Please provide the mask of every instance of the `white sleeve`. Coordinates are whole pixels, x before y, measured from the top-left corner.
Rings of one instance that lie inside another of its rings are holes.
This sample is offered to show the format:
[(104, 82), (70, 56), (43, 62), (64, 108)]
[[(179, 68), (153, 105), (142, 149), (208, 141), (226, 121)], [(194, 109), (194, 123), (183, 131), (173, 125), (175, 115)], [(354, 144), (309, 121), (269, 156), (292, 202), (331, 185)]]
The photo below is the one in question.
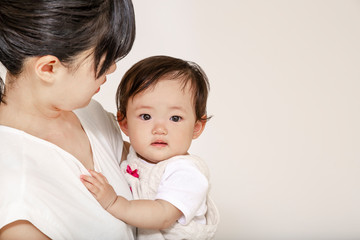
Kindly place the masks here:
[(120, 128), (117, 121), (116, 120), (115, 116), (111, 113), (107, 112), (107, 116), (110, 122), (111, 127), (109, 132), (111, 136), (110, 140), (111, 140), (114, 153), (117, 155), (117, 159), (119, 166), (120, 164), (122, 155), (123, 147), (123, 141), (121, 133)]
[(178, 221), (180, 223), (184, 225), (188, 224), (194, 217), (200, 216), (206, 214), (206, 199), (208, 188), (208, 181), (204, 175), (200, 172), (191, 160), (181, 159), (170, 162), (167, 166), (161, 180), (156, 197), (156, 199), (161, 199), (170, 202), (184, 214)]
[(109, 151), (115, 155), (118, 164), (120, 164), (122, 153), (123, 146), (123, 142), (121, 132), (115, 116), (111, 113), (107, 112), (96, 100), (92, 100), (86, 108), (80, 109), (74, 111), (81, 121), (82, 125), (87, 125), (89, 129), (92, 129), (92, 134), (94, 134), (96, 139), (101, 143), (101, 142), (106, 144)]

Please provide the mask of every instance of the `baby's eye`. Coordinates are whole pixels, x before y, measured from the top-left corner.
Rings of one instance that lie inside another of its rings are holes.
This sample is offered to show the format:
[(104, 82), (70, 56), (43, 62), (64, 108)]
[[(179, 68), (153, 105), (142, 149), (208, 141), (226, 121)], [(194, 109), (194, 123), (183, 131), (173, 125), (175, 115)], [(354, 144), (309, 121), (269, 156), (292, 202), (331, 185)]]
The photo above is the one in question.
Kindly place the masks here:
[(146, 121), (151, 119), (151, 116), (148, 114), (141, 114), (140, 117), (141, 119)]
[(178, 116), (173, 116), (169, 119), (172, 121), (177, 122), (181, 121), (182, 117)]

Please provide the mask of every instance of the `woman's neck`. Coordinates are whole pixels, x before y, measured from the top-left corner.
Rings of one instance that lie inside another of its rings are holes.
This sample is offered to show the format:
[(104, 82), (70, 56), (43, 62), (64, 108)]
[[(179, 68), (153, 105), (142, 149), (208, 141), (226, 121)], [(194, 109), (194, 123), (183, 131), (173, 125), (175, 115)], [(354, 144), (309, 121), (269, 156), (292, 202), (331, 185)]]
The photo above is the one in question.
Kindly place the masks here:
[(23, 80), (20, 87), (20, 84), (15, 83), (6, 86), (6, 90), (4, 98), (5, 103), (0, 103), (0, 125), (3, 125), (21, 130), (34, 135), (42, 129), (53, 128), (53, 125), (58, 125), (63, 122), (66, 122), (69, 113), (53, 108), (49, 102), (43, 101), (37, 96), (35, 91), (31, 87), (26, 85)]
[(50, 99), (42, 96), (41, 93), (36, 86), (36, 81), (32, 80), (30, 77), (24, 76), (16, 78), (8, 74), (7, 73), (6, 79), (6, 83), (4, 101), (0, 106), (0, 113), (4, 111), (8, 114), (0, 114), (0, 122), (4, 121), (8, 118), (14, 120), (13, 118), (19, 115), (32, 119), (33, 118), (41, 118), (50, 120), (55, 119), (61, 116), (62, 112), (51, 105)]
[(0, 125), (2, 125), (18, 129), (28, 133), (35, 136), (42, 138), (46, 138), (43, 134), (50, 134), (53, 130), (60, 129), (65, 123), (74, 121), (74, 115), (72, 112), (56, 111), (47, 110), (46, 108), (32, 104), (29, 102), (22, 104), (21, 105), (21, 101), (17, 102), (10, 98), (5, 98), (6, 104), (2, 103), (0, 106)]

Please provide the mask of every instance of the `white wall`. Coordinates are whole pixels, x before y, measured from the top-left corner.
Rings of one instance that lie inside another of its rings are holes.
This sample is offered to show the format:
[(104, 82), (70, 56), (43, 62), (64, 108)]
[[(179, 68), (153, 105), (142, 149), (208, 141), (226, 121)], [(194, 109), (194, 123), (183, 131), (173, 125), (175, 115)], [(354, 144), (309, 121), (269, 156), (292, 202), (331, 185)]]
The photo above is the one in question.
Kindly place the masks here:
[(360, 239), (360, 97), (360, 1), (305, 1), (175, 0), (154, 0), (148, 1), (134, 0), (137, 22), (137, 36), (133, 50), (123, 61), (119, 62), (117, 72), (111, 76), (97, 97), (109, 111), (115, 111), (114, 96), (117, 85), (124, 71), (137, 61), (150, 55), (165, 54), (195, 61), (205, 69), (211, 82), (211, 90), (208, 112), (214, 116), (208, 124), (204, 134), (194, 143), (190, 151), (205, 158), (210, 167), (212, 179), (212, 194), (221, 212), (221, 223), (215, 239), (229, 239), (312, 239)]
[(309, 240), (323, 239), (330, 240), (360, 239), (360, 97), (360, 1), (307, 0), (301, 1), (183, 0), (154, 0), (148, 1), (134, 0), (137, 22), (137, 37), (132, 52), (122, 61), (118, 62), (118, 69), (108, 80), (96, 97), (110, 112), (115, 112), (114, 95), (121, 76), (135, 62), (150, 55), (165, 54), (195, 61), (201, 65), (207, 73), (211, 83), (208, 113), (214, 116), (208, 124), (204, 133), (192, 146), (191, 152), (201, 156), (207, 161), (211, 171), (212, 193), (221, 213), (221, 220), (216, 239)]

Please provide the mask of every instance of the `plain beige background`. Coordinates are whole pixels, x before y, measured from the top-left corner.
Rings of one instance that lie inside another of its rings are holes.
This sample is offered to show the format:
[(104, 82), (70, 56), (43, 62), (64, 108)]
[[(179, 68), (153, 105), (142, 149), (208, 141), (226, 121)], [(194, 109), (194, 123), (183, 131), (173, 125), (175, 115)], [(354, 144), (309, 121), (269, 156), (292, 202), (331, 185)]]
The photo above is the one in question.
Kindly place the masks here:
[(202, 136), (193, 143), (190, 152), (203, 157), (207, 162), (211, 170), (212, 194), (222, 216), (216, 239), (302, 240), (331, 239), (341, 240), (360, 239), (360, 78), (360, 1), (307, 0), (300, 1), (182, 0), (154, 0), (148, 1), (134, 0), (137, 23), (137, 37), (132, 51), (126, 58), (118, 63), (118, 70), (108, 78), (107, 82), (95, 98), (109, 111), (115, 113), (115, 92), (123, 73), (138, 60), (153, 55), (165, 54), (197, 62), (204, 68), (211, 82), (208, 112), (212, 116)]

